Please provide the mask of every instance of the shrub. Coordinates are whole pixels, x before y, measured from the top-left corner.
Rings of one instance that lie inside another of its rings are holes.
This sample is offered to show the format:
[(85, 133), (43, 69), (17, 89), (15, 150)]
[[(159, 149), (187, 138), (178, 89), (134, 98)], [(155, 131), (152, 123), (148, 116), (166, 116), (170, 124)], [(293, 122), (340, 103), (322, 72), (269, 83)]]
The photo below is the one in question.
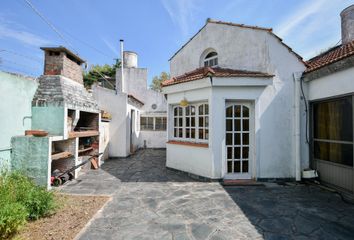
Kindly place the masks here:
[(19, 230), (26, 224), (26, 220), (28, 215), (25, 207), (19, 203), (13, 202), (8, 202), (10, 203), (6, 203), (0, 207), (0, 239), (8, 238)]
[(57, 207), (53, 192), (48, 192), (45, 188), (37, 186), (34, 182), (24, 175), (18, 172), (10, 172), (0, 174), (0, 237), (10, 235), (14, 233), (26, 223), (26, 219), (37, 219), (51, 213)]

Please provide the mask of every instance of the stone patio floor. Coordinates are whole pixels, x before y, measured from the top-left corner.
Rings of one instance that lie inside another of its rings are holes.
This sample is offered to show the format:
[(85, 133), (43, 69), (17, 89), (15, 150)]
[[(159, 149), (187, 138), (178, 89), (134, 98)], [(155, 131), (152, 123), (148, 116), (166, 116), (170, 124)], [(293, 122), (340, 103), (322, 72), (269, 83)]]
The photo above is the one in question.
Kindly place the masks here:
[(224, 187), (216, 182), (199, 182), (182, 173), (165, 169), (165, 150), (141, 150), (130, 158), (108, 160), (99, 170), (91, 171), (64, 186), (61, 190), (68, 193), (98, 195), (111, 195), (112, 199), (78, 238), (83, 240), (126, 239), (172, 239), (176, 240), (189, 239), (328, 239), (354, 239), (354, 206), (343, 202), (338, 195), (332, 193), (317, 187), (300, 184), (284, 185), (279, 185), (275, 183), (268, 183), (263, 186), (235, 187)]

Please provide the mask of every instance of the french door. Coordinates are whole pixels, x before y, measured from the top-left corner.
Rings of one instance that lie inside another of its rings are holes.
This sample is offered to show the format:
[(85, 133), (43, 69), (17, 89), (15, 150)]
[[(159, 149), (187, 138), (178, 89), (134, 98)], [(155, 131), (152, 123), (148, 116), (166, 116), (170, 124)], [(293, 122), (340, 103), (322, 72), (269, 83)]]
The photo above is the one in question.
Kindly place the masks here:
[(252, 130), (253, 132), (252, 123), (253, 123), (252, 118), (251, 103), (245, 103), (229, 102), (226, 104), (225, 115), (226, 119), (225, 130), (226, 156), (226, 173), (225, 178), (234, 179), (250, 179), (252, 175), (251, 176), (252, 162), (251, 152), (252, 146)]

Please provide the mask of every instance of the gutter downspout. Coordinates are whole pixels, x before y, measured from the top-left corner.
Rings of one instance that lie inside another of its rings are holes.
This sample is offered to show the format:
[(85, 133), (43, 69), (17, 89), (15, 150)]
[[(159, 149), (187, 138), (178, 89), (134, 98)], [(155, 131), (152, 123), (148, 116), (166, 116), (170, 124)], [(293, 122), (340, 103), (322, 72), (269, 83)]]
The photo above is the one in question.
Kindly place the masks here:
[(300, 80), (296, 73), (293, 73), (294, 87), (294, 141), (295, 167), (295, 171), (296, 181), (301, 181), (301, 161), (300, 156), (301, 152), (300, 145), (300, 105)]
[[(121, 64), (121, 90), (122, 92), (126, 92), (125, 90), (124, 73), (124, 48), (123, 50), (124, 40), (122, 39), (120, 39), (120, 48)], [(116, 93), (116, 95), (118, 90), (116, 86)], [(118, 85), (116, 81), (116, 85), (117, 87)]]

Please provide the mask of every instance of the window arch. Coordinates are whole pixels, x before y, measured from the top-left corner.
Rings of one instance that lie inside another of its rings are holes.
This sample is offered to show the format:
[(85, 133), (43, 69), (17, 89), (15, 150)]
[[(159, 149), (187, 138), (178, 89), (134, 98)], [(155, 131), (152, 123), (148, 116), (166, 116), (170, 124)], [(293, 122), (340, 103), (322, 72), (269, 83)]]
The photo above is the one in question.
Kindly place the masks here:
[(203, 60), (203, 66), (206, 67), (214, 67), (218, 65), (218, 55), (216, 51), (212, 51), (208, 52), (205, 56)]

